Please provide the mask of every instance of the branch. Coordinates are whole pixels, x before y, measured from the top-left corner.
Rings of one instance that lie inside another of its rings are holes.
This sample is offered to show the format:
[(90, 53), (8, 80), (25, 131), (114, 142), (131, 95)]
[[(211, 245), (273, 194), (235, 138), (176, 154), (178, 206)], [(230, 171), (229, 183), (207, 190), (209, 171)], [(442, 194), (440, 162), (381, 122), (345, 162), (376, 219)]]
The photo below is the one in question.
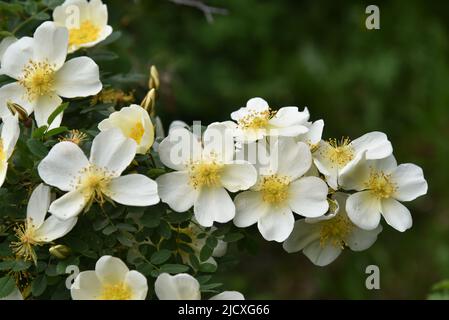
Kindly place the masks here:
[(196, 8), (203, 12), (205, 16), (208, 23), (213, 23), (214, 19), (213, 14), (220, 15), (225, 15), (229, 14), (227, 9), (209, 6), (199, 0), (168, 0), (171, 2), (180, 5), (188, 6)]

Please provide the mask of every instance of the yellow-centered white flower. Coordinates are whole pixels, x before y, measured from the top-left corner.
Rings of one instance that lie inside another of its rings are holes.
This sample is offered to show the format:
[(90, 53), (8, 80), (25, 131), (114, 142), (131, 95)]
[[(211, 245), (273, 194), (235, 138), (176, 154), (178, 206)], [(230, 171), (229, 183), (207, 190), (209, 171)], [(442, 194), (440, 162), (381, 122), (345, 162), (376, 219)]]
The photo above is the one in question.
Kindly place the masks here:
[(20, 129), (18, 121), (18, 116), (8, 115), (2, 118), (3, 123), (1, 127), (0, 140), (0, 187), (2, 186), (5, 180), (7, 172), (8, 166), (8, 161), (12, 154), (20, 134)]
[[(161, 273), (155, 281), (155, 292), (159, 300), (201, 300), (201, 296), (200, 285), (197, 279), (190, 275), (185, 273), (177, 274), (173, 276), (167, 273)], [(225, 291), (210, 298), (210, 300), (244, 300), (244, 296), (240, 292), (234, 291)]]
[(52, 215), (46, 219), (45, 218), (49, 208), (51, 200), (51, 192), (50, 187), (40, 184), (32, 193), (28, 203), (26, 220), (24, 224), (16, 229), (16, 233), (18, 240), (12, 244), (13, 252), (19, 257), (25, 260), (30, 260), (37, 264), (37, 258), (33, 247), (44, 245), (64, 236), (72, 230), (77, 221), (76, 217), (65, 220), (59, 220), (56, 216)]
[(373, 230), (363, 230), (352, 223), (348, 217), (346, 211), (345, 206), (348, 195), (341, 193), (334, 194), (334, 200), (338, 202), (338, 209), (326, 215), (316, 218), (307, 218), (296, 221), (293, 231), (283, 244), (283, 248), (289, 253), (301, 251), (314, 264), (320, 266), (325, 266), (333, 262), (342, 252), (347, 247), (354, 251), (362, 251), (367, 249), (373, 245), (376, 240), (378, 235), (382, 230), (381, 224)]
[(296, 141), (300, 141), (308, 144), (312, 152), (314, 152), (318, 147), (320, 142), (321, 142), (323, 130), (324, 128), (324, 121), (320, 119), (314, 122), (308, 122), (304, 125), (309, 129), (309, 131), (303, 134), (301, 134), (296, 137)]
[(325, 177), (330, 187), (337, 190), (339, 186), (339, 178), (342, 173), (358, 163), (364, 154), (366, 154), (366, 158), (372, 160), (385, 158), (391, 155), (393, 150), (390, 142), (385, 134), (381, 132), (370, 132), (352, 141), (348, 138), (343, 138), (339, 141), (332, 139), (328, 141), (321, 141), (315, 149), (313, 153), (314, 163), (318, 169)]
[(108, 25), (108, 13), (107, 6), (100, 0), (93, 0), (89, 1), (85, 0), (67, 0), (61, 5), (56, 7), (53, 12), (53, 19), (56, 24), (67, 28), (69, 32), (68, 52), (70, 53), (82, 48), (92, 47), (104, 40), (111, 34), (113, 30), (111, 26)]
[(49, 212), (62, 219), (67, 219), (78, 215), (84, 209), (88, 209), (93, 202), (103, 203), (108, 200), (112, 200), (121, 204), (133, 206), (149, 206), (159, 202), (156, 182), (142, 174), (132, 174), (121, 176), (122, 173), (134, 159), (136, 151), (136, 144), (134, 140), (125, 137), (119, 129), (114, 128), (100, 133), (94, 138), (89, 161), (79, 146), (71, 142), (66, 141), (56, 144), (38, 166), (38, 172), (43, 181), (68, 193), (58, 199), (51, 204)]
[(215, 123), (208, 126), (201, 139), (186, 129), (179, 127), (172, 130), (167, 137), (160, 144), (158, 149), (161, 161), (168, 167), (177, 171), (162, 175), (157, 180), (161, 200), (166, 203), (176, 212), (184, 212), (193, 206), (195, 217), (199, 224), (205, 227), (210, 227), (214, 222), (225, 223), (233, 219), (235, 214), (235, 206), (227, 191), (234, 192), (247, 189), (256, 183), (257, 173), (254, 167), (246, 161), (234, 161), (234, 144), (232, 133), (222, 124)]
[(272, 110), (266, 101), (261, 98), (252, 98), (247, 103), (246, 107), (241, 108), (231, 114), (231, 119), (236, 122), (228, 121), (223, 123), (232, 130), (233, 134), (238, 142), (249, 143), (259, 140), (266, 136), (281, 136), (292, 137), (309, 132), (306, 124), (310, 116), (309, 112), (306, 107), (301, 113), (297, 107), (283, 107), (276, 111)]
[(236, 213), (234, 220), (234, 224), (239, 227), (247, 227), (256, 223), (260, 232), (265, 239), (271, 241), (283, 242), (292, 232), (295, 220), (293, 212), (306, 217), (318, 217), (324, 215), (327, 211), (329, 206), (327, 200), (328, 188), (326, 183), (317, 177), (303, 175), (311, 168), (312, 158), (309, 146), (302, 142), (296, 142), (291, 138), (279, 138), (272, 147), (270, 157), (270, 164), (259, 168), (259, 175), (258, 182), (250, 190), (239, 194), (235, 197)]
[(7, 48), (13, 43), (17, 41), (17, 38), (13, 37), (5, 37), (0, 43), (0, 75), (4, 74), (3, 73), (3, 71), (1, 69), (1, 62), (4, 54)]
[[(35, 118), (38, 126), (47, 125), (48, 118), (62, 102), (61, 97), (70, 98), (91, 96), (96, 94), (103, 88), (99, 78), (99, 68), (93, 60), (87, 57), (80, 57), (72, 59), (66, 62), (68, 39), (68, 32), (66, 28), (57, 26), (52, 22), (45, 22), (36, 29), (33, 37), (24, 37), (11, 44), (4, 53), (1, 66), (2, 72), (17, 81), (0, 88), (0, 115), (3, 116), (9, 113), (7, 106), (8, 102), (18, 104), (26, 110), (28, 114), (35, 113)], [(62, 120), (62, 112), (56, 118), (51, 125), (51, 129), (59, 126)]]
[(103, 256), (96, 262), (95, 271), (84, 271), (79, 273), (71, 287), (71, 295), (73, 300), (145, 300), (148, 289), (147, 279), (142, 274), (137, 271), (131, 271), (121, 259), (110, 256)]
[(154, 141), (154, 127), (148, 113), (145, 109), (138, 105), (133, 104), (131, 106), (122, 108), (121, 110), (113, 113), (106, 119), (99, 123), (98, 127), (101, 132), (113, 128), (119, 128), (125, 136), (136, 141), (137, 145), (137, 154), (146, 154), (151, 147)]
[(349, 196), (346, 205), (346, 209), (348, 216), (354, 224), (363, 229), (370, 230), (374, 229), (380, 224), (381, 214), (387, 223), (397, 230), (402, 232), (412, 227), (412, 218), (408, 209), (398, 201), (411, 201), (422, 195), (427, 193), (428, 186), (421, 168), (413, 164), (402, 164), (398, 166), (395, 158), (392, 155), (387, 158), (379, 160), (366, 160), (365, 156), (359, 163), (343, 173), (341, 177), (341, 185), (346, 190), (356, 190), (357, 192)]

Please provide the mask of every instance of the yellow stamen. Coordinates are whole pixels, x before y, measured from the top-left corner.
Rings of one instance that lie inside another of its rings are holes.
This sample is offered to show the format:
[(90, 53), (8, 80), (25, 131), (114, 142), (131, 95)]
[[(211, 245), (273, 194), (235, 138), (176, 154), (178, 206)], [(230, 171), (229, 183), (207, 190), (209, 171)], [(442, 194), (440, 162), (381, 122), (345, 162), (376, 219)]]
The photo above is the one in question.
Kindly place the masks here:
[(92, 165), (83, 169), (80, 176), (81, 176), (77, 184), (77, 189), (82, 191), (84, 195), (87, 200), (86, 210), (88, 210), (93, 202), (96, 202), (102, 205), (108, 200), (107, 194), (109, 185), (111, 181), (111, 174), (102, 169)]
[(190, 168), (190, 181), (194, 188), (209, 187), (216, 187), (220, 185), (220, 181), (223, 168), (223, 165), (216, 162), (199, 162), (191, 165)]
[(119, 283), (117, 284), (107, 284), (103, 285), (102, 295), (100, 296), (100, 300), (130, 300), (132, 297), (132, 292), (130, 288), (124, 283)]
[(267, 127), (270, 119), (275, 115), (275, 112), (270, 109), (262, 111), (253, 111), (251, 112), (247, 115), (238, 120), (238, 124), (241, 128), (246, 129), (254, 129), (252, 130), (262, 129)]
[(59, 141), (67, 141), (80, 145), (86, 140), (88, 136), (84, 133), (78, 130), (74, 129), (75, 130), (70, 130), (68, 134), (64, 137), (59, 139)]
[(135, 125), (131, 130), (128, 137), (136, 141), (137, 144), (140, 144), (143, 136), (145, 132), (144, 128), (141, 122), (139, 122), (135, 124)]
[(378, 172), (371, 170), (370, 177), (368, 181), (365, 186), (369, 190), (379, 199), (385, 199), (389, 198), (396, 192), (397, 188), (396, 184), (391, 180), (391, 175), (383, 172)]
[(55, 66), (51, 64), (47, 61), (42, 61), (38, 62), (30, 60), (24, 68), (23, 72), (23, 76), (19, 79), (19, 83), (26, 89), (26, 96), (29, 101), (33, 101), (42, 96), (50, 94), (53, 92), (54, 86)]
[(73, 28), (69, 29), (69, 46), (77, 45), (81, 45), (92, 42), (97, 40), (100, 34), (100, 29), (96, 26), (89, 20), (85, 20), (80, 24), (79, 28)]
[(283, 176), (275, 175), (263, 177), (260, 185), (260, 189), (262, 193), (262, 200), (270, 204), (277, 205), (284, 203), (288, 199), (289, 195), (289, 186), (290, 182), (288, 178)]
[(336, 216), (328, 220), (321, 222), (320, 239), (320, 246), (323, 247), (329, 244), (333, 246), (338, 247), (342, 249), (347, 245), (347, 239), (353, 228), (353, 224), (346, 215), (338, 214)]
[(35, 240), (35, 230), (34, 226), (26, 221), (25, 223), (20, 225), (14, 229), (18, 241), (12, 242), (11, 247), (16, 256), (21, 258), (26, 261), (32, 261), (37, 265), (37, 256), (33, 248), (35, 246), (39, 246), (45, 243)]
[(342, 138), (339, 142), (335, 139), (329, 139), (329, 148), (324, 152), (326, 152), (324, 156), (334, 165), (338, 168), (342, 168), (354, 158), (354, 150), (350, 142), (351, 142), (349, 138)]

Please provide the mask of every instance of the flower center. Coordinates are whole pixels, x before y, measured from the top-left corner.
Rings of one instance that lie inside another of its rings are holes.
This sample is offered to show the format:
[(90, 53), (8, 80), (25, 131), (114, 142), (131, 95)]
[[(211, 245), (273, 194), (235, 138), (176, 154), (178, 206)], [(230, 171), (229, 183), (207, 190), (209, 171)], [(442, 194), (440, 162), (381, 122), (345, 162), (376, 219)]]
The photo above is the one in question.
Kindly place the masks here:
[(263, 177), (261, 183), (261, 188), (262, 196), (262, 200), (270, 204), (276, 205), (280, 204), (284, 202), (288, 199), (289, 193), (289, 187), (290, 181), (287, 177), (283, 176), (275, 175)]
[(140, 144), (141, 141), (145, 131), (144, 132), (144, 128), (141, 122), (139, 122), (135, 124), (135, 125), (131, 130), (128, 137), (136, 141), (137, 144)]
[(221, 183), (221, 176), (223, 168), (223, 165), (215, 162), (201, 162), (190, 165), (190, 181), (195, 189), (203, 187), (218, 187)]
[(94, 41), (98, 39), (101, 30), (90, 21), (86, 20), (81, 23), (79, 28), (73, 28), (69, 29), (69, 46), (86, 44)]
[(269, 109), (268, 110), (260, 111), (253, 111), (248, 114), (240, 119), (238, 120), (238, 124), (241, 128), (246, 129), (254, 129), (252, 130), (262, 129), (267, 127), (270, 119), (274, 116), (275, 112), (274, 112)]
[(37, 257), (35, 252), (33, 246), (43, 244), (40, 242), (35, 240), (35, 229), (33, 225), (26, 222), (20, 225), (16, 228), (14, 230), (16, 234), (18, 241), (12, 242), (11, 245), (12, 250), (16, 255), (16, 256), (21, 258), (27, 261), (33, 261), (35, 264), (37, 261)]
[(342, 168), (354, 158), (354, 150), (350, 142), (351, 142), (349, 138), (342, 138), (339, 142), (335, 139), (330, 139), (329, 142), (330, 147), (326, 150), (326, 156), (331, 162), (331, 163), (339, 168)]
[(370, 190), (378, 199), (384, 199), (389, 198), (396, 192), (397, 188), (396, 184), (391, 180), (391, 174), (386, 174), (382, 172), (378, 172), (372, 171), (369, 179), (366, 184), (366, 188)]
[(27, 93), (27, 97), (29, 101), (33, 101), (42, 96), (50, 94), (53, 90), (54, 86), (55, 66), (46, 61), (37, 62), (30, 60), (28, 64), (24, 67), (22, 76), (19, 80), (19, 83), (26, 89)]
[(346, 240), (353, 228), (353, 224), (346, 215), (338, 214), (336, 216), (328, 220), (321, 222), (320, 239), (320, 246), (323, 247), (329, 244), (333, 246), (338, 247), (342, 249), (346, 246)]
[(100, 299), (103, 300), (130, 300), (132, 296), (132, 292), (130, 288), (125, 284), (124, 283), (120, 283), (118, 284), (107, 284), (103, 285), (102, 295), (101, 295)]
[(93, 202), (97, 202), (102, 206), (108, 198), (106, 196), (111, 179), (111, 174), (104, 170), (93, 165), (91, 165), (82, 170), (81, 177), (77, 185), (77, 189), (81, 190), (88, 201), (88, 205), (86, 206), (86, 210), (88, 210)]

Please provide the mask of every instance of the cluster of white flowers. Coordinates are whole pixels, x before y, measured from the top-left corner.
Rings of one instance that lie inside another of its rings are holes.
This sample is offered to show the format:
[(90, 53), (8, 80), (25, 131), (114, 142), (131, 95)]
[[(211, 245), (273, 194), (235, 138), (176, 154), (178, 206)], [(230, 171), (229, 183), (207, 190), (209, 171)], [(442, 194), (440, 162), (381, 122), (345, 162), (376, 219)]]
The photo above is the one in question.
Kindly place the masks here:
[[(211, 124), (202, 133), (183, 125), (175, 125), (157, 147), (161, 162), (172, 171), (162, 175), (155, 181), (141, 174), (122, 174), (138, 154), (147, 154), (155, 141), (155, 130), (148, 112), (140, 106), (132, 105), (113, 113), (97, 125), (100, 133), (94, 138), (89, 159), (76, 143), (65, 141), (57, 143), (37, 167), (42, 182), (34, 191), (29, 200), (25, 225), (17, 230), (19, 240), (12, 245), (17, 255), (37, 262), (33, 246), (49, 243), (71, 231), (83, 210), (87, 211), (94, 202), (102, 204), (106, 201), (132, 206), (152, 206), (161, 200), (176, 212), (185, 212), (193, 207), (195, 226), (189, 229), (197, 254), (205, 242), (195, 238), (196, 223), (205, 228), (232, 221), (236, 227), (244, 228), (256, 224), (264, 239), (283, 243), (286, 252), (302, 251), (316, 265), (323, 266), (333, 262), (346, 246), (355, 251), (365, 250), (373, 244), (382, 229), (380, 222), (382, 214), (387, 224), (402, 232), (412, 227), (411, 213), (399, 202), (410, 201), (428, 192), (421, 168), (412, 164), (397, 165), (391, 144), (384, 133), (370, 132), (355, 140), (322, 140), (324, 121), (310, 122), (309, 110), (290, 106), (274, 110), (262, 98), (249, 99), (246, 106), (231, 114), (232, 121)], [(66, 61), (67, 54), (81, 48), (93, 46), (111, 34), (112, 28), (107, 25), (107, 8), (98, 0), (68, 0), (54, 11), (54, 21), (44, 23), (36, 29), (33, 37), (7, 38), (0, 45), (1, 73), (16, 80), (0, 88), (0, 113), (3, 123), (0, 141), (0, 186), (4, 182), (10, 158), (20, 134), (18, 115), (11, 112), (11, 105), (19, 105), (29, 115), (33, 112), (38, 126), (59, 127), (62, 120), (62, 112), (49, 124), (49, 117), (61, 103), (63, 98), (87, 97), (99, 93), (102, 88), (97, 64), (89, 57), (79, 57)], [(118, 258), (104, 256), (98, 260), (95, 271), (81, 272), (71, 288), (72, 299), (146, 299), (148, 288), (146, 277), (136, 271), (132, 271)], [(155, 283), (155, 291), (158, 299), (200, 299), (199, 281), (187, 274), (174, 275), (160, 274)], [(71, 25), (66, 16), (68, 8), (74, 6), (80, 11), (78, 26)], [(239, 292), (223, 292), (212, 299), (244, 299)], [(52, 201), (50, 185), (66, 194)], [(225, 243), (220, 243), (214, 255), (223, 255), (226, 249)]]

